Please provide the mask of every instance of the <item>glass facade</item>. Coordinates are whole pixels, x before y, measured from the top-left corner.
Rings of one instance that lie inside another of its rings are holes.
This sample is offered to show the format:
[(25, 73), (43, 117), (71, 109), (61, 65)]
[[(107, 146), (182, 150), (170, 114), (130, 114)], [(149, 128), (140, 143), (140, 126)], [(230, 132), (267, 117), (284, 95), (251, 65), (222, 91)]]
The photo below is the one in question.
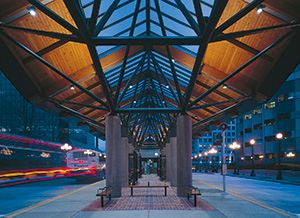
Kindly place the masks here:
[(74, 147), (91, 148), (95, 148), (94, 136), (86, 133), (85, 131), (62, 120), (57, 116), (44, 111), (27, 102), (0, 70), (0, 132), (3, 133), (14, 134), (33, 138), (43, 140), (62, 143), (67, 142), (71, 143)]

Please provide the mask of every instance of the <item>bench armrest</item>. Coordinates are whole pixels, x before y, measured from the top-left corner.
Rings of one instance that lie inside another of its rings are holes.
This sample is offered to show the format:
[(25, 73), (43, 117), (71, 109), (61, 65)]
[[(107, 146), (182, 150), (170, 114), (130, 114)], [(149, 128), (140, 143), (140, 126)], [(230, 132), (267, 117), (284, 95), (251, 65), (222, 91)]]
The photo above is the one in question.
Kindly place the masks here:
[(99, 188), (97, 191), (97, 193), (101, 192), (106, 191), (106, 187), (102, 188)]
[(196, 187), (193, 187), (194, 190), (200, 193), (200, 189)]

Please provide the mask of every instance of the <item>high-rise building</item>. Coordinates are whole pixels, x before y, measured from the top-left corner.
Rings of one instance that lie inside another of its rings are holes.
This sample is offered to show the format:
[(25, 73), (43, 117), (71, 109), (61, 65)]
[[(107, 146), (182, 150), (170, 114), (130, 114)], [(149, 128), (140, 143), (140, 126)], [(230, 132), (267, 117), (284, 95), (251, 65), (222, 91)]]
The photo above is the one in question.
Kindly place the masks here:
[(67, 142), (76, 147), (97, 149), (100, 143), (97, 138), (77, 127), (66, 122), (61, 119), (57, 115), (53, 115), (38, 108), (27, 102), (0, 70), (0, 133), (8, 133), (34, 138), (36, 139), (62, 143)]
[[(220, 168), (222, 160), (223, 151), (222, 150), (222, 144), (223, 140), (222, 131), (218, 128), (199, 138), (194, 140), (192, 144), (193, 164), (196, 170), (211, 168), (215, 169)], [(225, 155), (226, 163), (230, 163), (233, 159), (233, 153), (232, 155), (233, 150), (229, 148), (229, 145), (236, 141), (236, 120), (232, 120), (228, 125), (228, 127), (225, 131)]]
[[(290, 169), (296, 168), (300, 161), (300, 64), (292, 74), (288, 77), (286, 81), (271, 99), (260, 106), (238, 118), (236, 126), (237, 130), (237, 142), (241, 145), (241, 149), (238, 150), (238, 164), (247, 168), (250, 168), (252, 164), (252, 158), (254, 158), (254, 162), (255, 168), (261, 168), (276, 169), (280, 158), (282, 167)], [(277, 139), (277, 133), (282, 133), (282, 139)], [(253, 145), (249, 142), (252, 138), (256, 141)]]

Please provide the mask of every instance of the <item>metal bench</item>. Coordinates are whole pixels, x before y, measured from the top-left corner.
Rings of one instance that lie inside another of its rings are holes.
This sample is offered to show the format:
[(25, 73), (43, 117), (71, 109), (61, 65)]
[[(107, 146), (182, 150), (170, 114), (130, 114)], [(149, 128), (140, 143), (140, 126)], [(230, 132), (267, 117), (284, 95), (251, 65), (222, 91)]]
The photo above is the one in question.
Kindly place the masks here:
[(107, 186), (103, 188), (99, 188), (97, 191), (96, 197), (97, 196), (101, 196), (101, 207), (103, 207), (103, 200), (104, 196), (109, 196), (109, 200), (111, 200), (111, 195), (114, 191), (112, 188), (112, 186)]
[(196, 207), (197, 202), (196, 198), (197, 200), (197, 195), (201, 195), (200, 190), (199, 188), (189, 185), (186, 185), (184, 190), (187, 194), (187, 198), (189, 201), (189, 197), (190, 195), (194, 196), (194, 206)]
[(148, 186), (133, 186), (132, 183), (130, 184), (131, 192), (131, 196), (133, 196), (133, 188), (164, 188), (165, 190), (165, 196), (167, 196), (167, 187), (169, 187), (165, 181), (165, 185), (161, 186), (156, 186), (158, 185), (154, 186), (150, 186), (150, 184), (148, 181)]

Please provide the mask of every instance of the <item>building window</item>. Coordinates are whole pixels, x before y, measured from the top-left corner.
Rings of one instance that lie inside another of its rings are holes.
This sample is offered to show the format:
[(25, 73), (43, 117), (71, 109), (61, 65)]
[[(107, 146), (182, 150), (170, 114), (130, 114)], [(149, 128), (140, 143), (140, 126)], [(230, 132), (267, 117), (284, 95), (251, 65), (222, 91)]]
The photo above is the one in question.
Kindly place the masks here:
[(244, 116), (244, 118), (245, 120), (252, 119), (252, 114), (248, 114)]
[(201, 145), (200, 143), (199, 148), (202, 148), (202, 144)]
[(284, 113), (282, 114), (278, 114), (277, 117), (278, 120), (286, 120), (290, 118), (290, 113)]
[(255, 115), (260, 114), (262, 114), (262, 109), (260, 108), (253, 111), (254, 116)]
[(265, 141), (270, 142), (275, 142), (275, 136), (265, 136)]
[(252, 128), (245, 128), (245, 133), (251, 133), (252, 132)]
[(232, 130), (235, 130), (235, 126), (232, 126)]
[(276, 107), (275, 106), (275, 102), (270, 102), (265, 104), (264, 105), (264, 109), (268, 109)]
[(267, 126), (274, 125), (275, 123), (275, 119), (269, 119), (264, 121), (264, 125)]
[(250, 147), (253, 146), (249, 143), (251, 142), (245, 142), (245, 147)]
[(207, 143), (207, 138), (204, 138), (204, 142)]
[(235, 132), (232, 132), (232, 136), (235, 136)]
[(276, 155), (275, 157), (275, 153), (266, 153), (265, 156), (266, 159), (275, 159)]
[(242, 130), (241, 132), (240, 130), (240, 136), (243, 136), (244, 135)]
[(284, 101), (286, 97), (284, 96), (286, 95), (279, 95), (277, 98), (277, 102), (279, 102)]
[(262, 129), (262, 124), (255, 124), (253, 127), (254, 130), (258, 130)]

